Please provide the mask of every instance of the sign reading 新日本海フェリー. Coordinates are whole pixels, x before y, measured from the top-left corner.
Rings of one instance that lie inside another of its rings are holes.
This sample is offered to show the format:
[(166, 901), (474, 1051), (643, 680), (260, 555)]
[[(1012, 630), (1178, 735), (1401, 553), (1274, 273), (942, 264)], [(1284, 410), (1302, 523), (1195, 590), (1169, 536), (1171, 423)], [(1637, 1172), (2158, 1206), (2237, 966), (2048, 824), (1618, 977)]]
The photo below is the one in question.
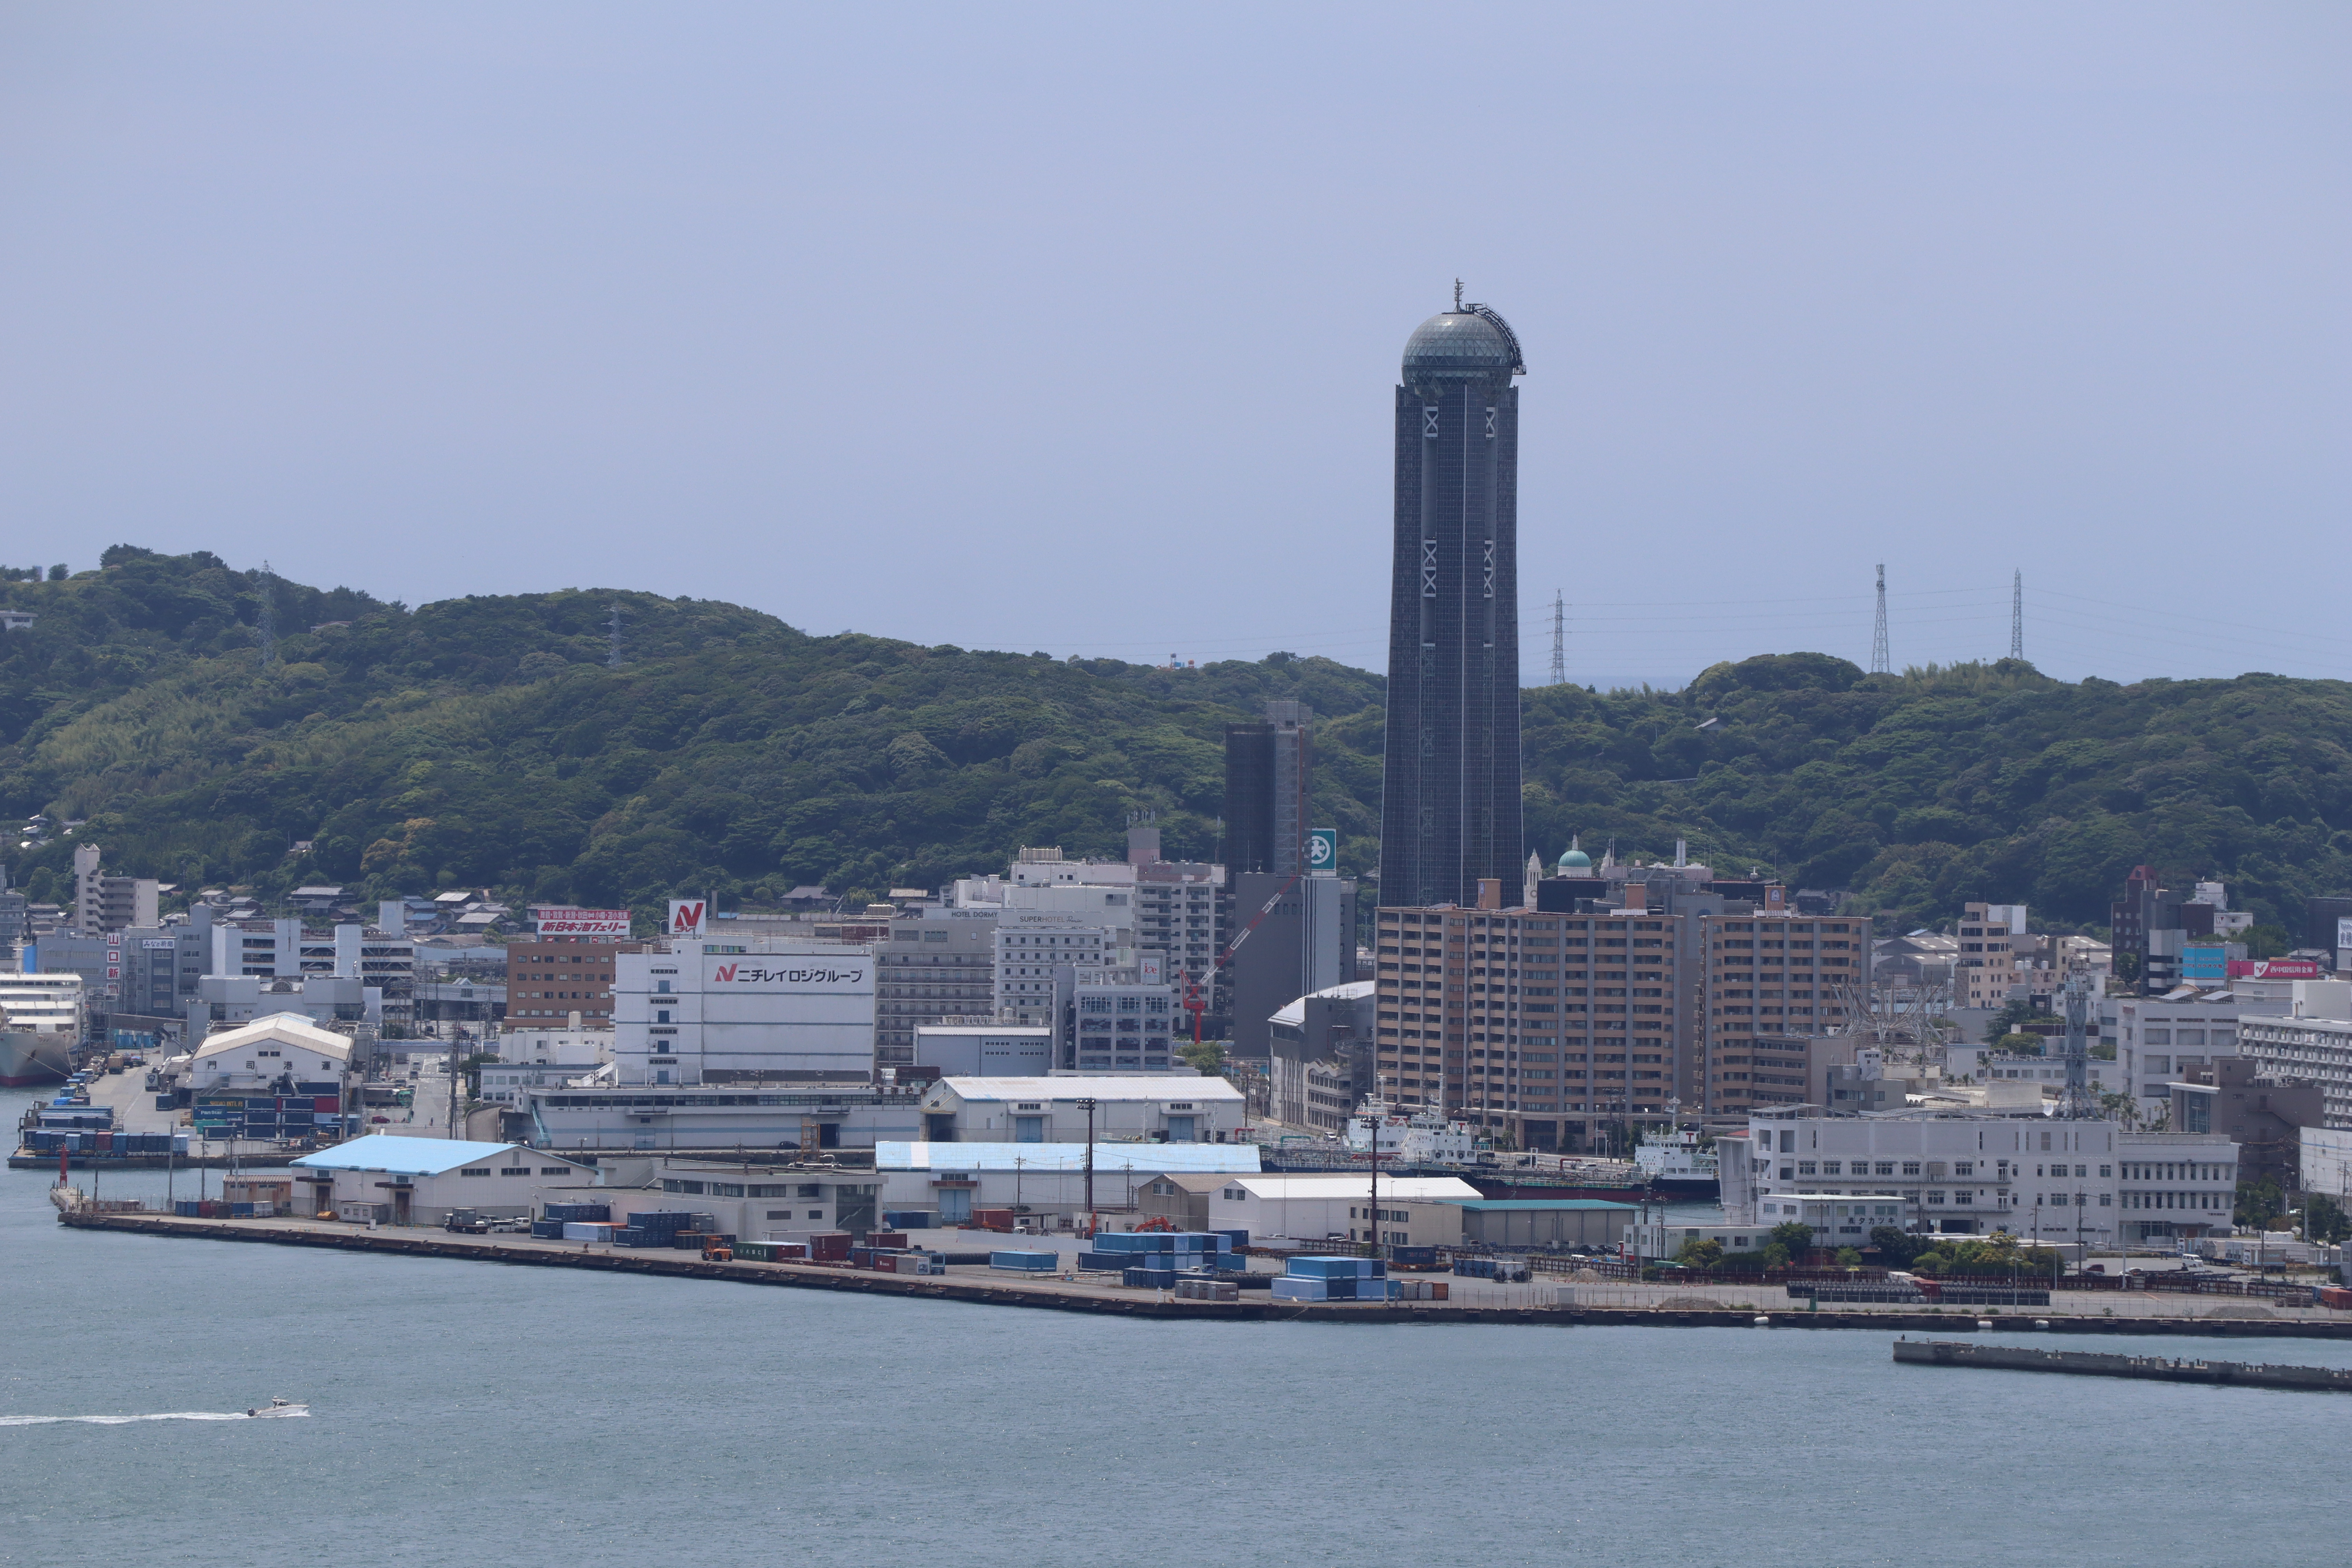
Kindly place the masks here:
[(533, 912), (539, 937), (572, 936), (596, 938), (625, 938), (630, 934), (631, 918), (629, 910), (534, 906)]

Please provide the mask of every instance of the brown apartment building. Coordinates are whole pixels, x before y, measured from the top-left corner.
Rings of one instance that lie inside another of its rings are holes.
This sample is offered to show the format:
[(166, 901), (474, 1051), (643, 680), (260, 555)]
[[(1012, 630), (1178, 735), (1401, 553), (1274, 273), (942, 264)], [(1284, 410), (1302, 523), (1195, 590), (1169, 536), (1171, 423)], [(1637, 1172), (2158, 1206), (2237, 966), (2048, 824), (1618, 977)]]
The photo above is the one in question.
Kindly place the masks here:
[(1866, 973), (1867, 921), (1769, 911), (1718, 896), (1679, 897), (1635, 885), (1623, 895), (1633, 906), (1562, 911), (1524, 909), (1383, 908), (1378, 911), (1375, 950), (1377, 1070), (1384, 1089), (1402, 1105), (1436, 1107), (1530, 1149), (1626, 1153), (1641, 1124), (1744, 1113), (1756, 1104), (1802, 1101), (1802, 1076), (1783, 1089), (1771, 1056), (1757, 1048), (1785, 1034), (1827, 1032), (1845, 1022), (1839, 984)]
[(646, 951), (646, 943), (574, 937), (511, 942), (506, 945), (508, 1004), (506, 1016), (509, 1020), (548, 1024), (565, 1019), (572, 1012), (580, 1012), (584, 1026), (610, 1025), (613, 1012), (614, 954)]

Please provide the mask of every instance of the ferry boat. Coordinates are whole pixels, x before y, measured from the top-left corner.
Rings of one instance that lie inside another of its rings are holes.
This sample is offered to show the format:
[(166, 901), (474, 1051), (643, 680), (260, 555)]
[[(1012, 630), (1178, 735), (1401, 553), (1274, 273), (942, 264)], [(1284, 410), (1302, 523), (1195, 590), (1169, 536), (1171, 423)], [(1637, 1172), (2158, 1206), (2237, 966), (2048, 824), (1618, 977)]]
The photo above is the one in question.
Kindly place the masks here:
[(70, 1055), (79, 1033), (82, 1004), (82, 980), (78, 973), (30, 973), (0, 972), (0, 1086), (19, 1087), (63, 1081), (71, 1070)]
[(1711, 1199), (1720, 1196), (1717, 1155), (1713, 1146), (1702, 1146), (1696, 1131), (1677, 1129), (1648, 1132), (1634, 1152), (1635, 1161), (1654, 1190), (1665, 1196)]

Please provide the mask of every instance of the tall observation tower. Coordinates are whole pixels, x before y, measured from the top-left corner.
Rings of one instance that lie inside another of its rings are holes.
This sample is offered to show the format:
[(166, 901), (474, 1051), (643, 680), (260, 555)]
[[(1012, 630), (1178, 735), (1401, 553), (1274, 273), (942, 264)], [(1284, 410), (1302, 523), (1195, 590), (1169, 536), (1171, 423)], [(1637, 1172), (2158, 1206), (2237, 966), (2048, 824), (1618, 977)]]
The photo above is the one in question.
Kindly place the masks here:
[(1380, 898), (1385, 905), (1475, 904), (1482, 878), (1517, 887), (1524, 874), (1516, 556), (1517, 375), (1526, 374), (1517, 341), (1500, 315), (1482, 304), (1462, 304), (1457, 284), (1455, 308), (1424, 321), (1408, 339), (1395, 399), (1394, 538)]

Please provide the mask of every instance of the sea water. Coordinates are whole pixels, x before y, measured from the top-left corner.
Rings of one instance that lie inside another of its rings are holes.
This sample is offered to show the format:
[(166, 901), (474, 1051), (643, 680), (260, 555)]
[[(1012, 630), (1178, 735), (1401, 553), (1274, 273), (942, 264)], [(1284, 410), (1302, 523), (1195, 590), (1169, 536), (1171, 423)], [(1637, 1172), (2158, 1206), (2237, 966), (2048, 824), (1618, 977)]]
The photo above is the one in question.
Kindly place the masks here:
[[(1887, 1331), (1163, 1323), (782, 1289), (65, 1230), (55, 1223), (41, 1173), (0, 1175), (0, 1289), (7, 1342), (0, 1428), (0, 1563), (212, 1565), (991, 1564), (1654, 1564), (1693, 1565), (2315, 1563), (2352, 1559), (2339, 1485), (2352, 1398), (1891, 1364)], [(2352, 1366), (2352, 1343), (2000, 1335), (1980, 1340)], [(276, 1395), (309, 1403), (307, 1420), (228, 1419)], [(162, 1195), (162, 1177), (106, 1175), (100, 1195)], [(99, 1423), (24, 1417), (221, 1416)]]

